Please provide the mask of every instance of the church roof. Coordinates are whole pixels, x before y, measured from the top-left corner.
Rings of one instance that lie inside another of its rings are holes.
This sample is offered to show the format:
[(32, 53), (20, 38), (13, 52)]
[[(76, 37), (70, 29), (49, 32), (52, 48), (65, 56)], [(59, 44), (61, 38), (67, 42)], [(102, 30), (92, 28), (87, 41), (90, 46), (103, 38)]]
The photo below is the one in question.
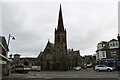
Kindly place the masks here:
[(50, 43), (51, 47), (54, 49), (54, 44), (52, 43)]
[(44, 50), (48, 47), (47, 46), (51, 46), (52, 50), (54, 50), (54, 44), (52, 43), (48, 40), (48, 42), (46, 46)]
[(63, 21), (62, 12), (61, 3), (60, 5), (59, 14), (58, 18), (58, 22), (57, 31), (64, 31), (64, 26)]

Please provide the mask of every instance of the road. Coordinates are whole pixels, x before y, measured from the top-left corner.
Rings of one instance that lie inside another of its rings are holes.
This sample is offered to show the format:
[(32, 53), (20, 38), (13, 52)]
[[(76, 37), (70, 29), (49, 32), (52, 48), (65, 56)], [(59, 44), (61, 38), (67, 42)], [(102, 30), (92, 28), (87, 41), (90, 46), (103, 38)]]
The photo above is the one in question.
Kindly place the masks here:
[(79, 79), (86, 80), (90, 79), (88, 80), (92, 79), (90, 80), (97, 80), (95, 79), (100, 80), (118, 80), (119, 76), (118, 77), (118, 73), (117, 71), (109, 72), (98, 72), (91, 70), (83, 70), (81, 71), (48, 71), (34, 72), (30, 72), (27, 74), (11, 74), (10, 76), (2, 78), (4, 79), (2, 80), (8, 80), (6, 79), (11, 80), (39, 80), (50, 79), (55, 80), (55, 79), (59, 80), (60, 79), (65, 80), (63, 79), (68, 80), (66, 79), (73, 80), (71, 79), (76, 80), (78, 79), (79, 80)]

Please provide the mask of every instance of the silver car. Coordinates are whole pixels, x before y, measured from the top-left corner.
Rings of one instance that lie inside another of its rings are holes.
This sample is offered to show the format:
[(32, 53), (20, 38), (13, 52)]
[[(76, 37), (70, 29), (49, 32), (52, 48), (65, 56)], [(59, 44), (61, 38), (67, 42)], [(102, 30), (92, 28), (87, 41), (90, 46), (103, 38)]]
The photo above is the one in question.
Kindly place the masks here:
[(76, 67), (75, 68), (76, 71), (80, 71), (81, 69), (82, 68), (78, 66)]
[(95, 71), (99, 71), (97, 72), (104, 71), (109, 71), (109, 72), (113, 71), (113, 68), (112, 67), (108, 67), (104, 65), (98, 65), (96, 66), (95, 67)]

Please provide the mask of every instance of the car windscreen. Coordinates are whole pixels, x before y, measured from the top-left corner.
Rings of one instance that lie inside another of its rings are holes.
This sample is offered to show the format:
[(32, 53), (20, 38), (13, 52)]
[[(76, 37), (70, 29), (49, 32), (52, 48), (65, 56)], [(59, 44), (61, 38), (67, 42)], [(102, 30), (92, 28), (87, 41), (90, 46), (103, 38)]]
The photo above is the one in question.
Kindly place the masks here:
[(100, 67), (106, 67), (103, 65), (99, 65), (101, 66), (97, 66)]

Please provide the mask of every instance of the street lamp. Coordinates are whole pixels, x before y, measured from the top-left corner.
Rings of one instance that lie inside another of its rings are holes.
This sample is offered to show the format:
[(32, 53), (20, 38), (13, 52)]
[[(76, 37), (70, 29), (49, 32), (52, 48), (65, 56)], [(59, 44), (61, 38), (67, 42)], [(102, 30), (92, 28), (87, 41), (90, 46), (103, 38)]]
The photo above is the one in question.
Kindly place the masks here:
[[(13, 35), (12, 37), (10, 33), (9, 35), (8, 40), (8, 46), (9, 48), (10, 39), (11, 37), (14, 41), (15, 39), (15, 37)], [(9, 69), (9, 76), (11, 73), (11, 60), (10, 63), (9, 67), (10, 71)]]
[(10, 39), (11, 37), (14, 41), (15, 39), (15, 37), (13, 35), (12, 37), (10, 33), (9, 35), (8, 40), (8, 46), (9, 48)]
[(120, 37), (118, 33), (118, 38), (117, 36), (119, 45), (118, 50), (118, 71), (120, 71)]

